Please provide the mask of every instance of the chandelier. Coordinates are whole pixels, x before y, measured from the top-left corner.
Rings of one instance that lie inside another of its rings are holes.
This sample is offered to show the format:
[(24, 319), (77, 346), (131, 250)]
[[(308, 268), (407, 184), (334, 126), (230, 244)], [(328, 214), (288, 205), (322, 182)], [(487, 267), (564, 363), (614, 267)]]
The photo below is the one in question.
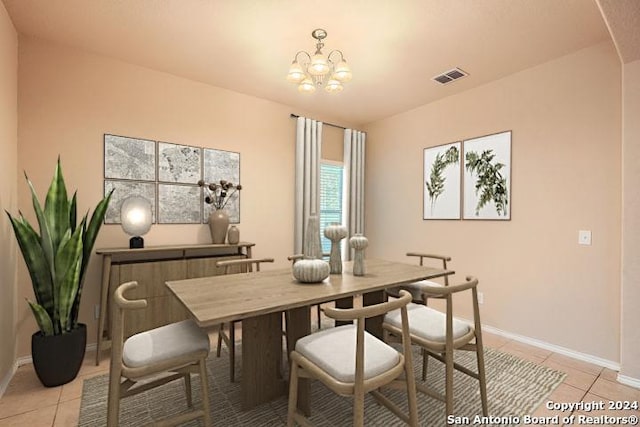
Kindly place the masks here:
[[(335, 93), (343, 90), (343, 83), (349, 82), (352, 77), (352, 73), (345, 60), (342, 52), (338, 50), (333, 50), (325, 57), (321, 50), (324, 46), (323, 40), (327, 37), (327, 32), (322, 29), (315, 29), (311, 34), (313, 38), (317, 40), (315, 53), (312, 55), (305, 51), (299, 51), (295, 56), (288, 73), (287, 80), (298, 85), (298, 90), (303, 93), (311, 93), (315, 92), (317, 86), (324, 86), (325, 90), (330, 93)], [(302, 61), (297, 60), (300, 55), (302, 55)]]

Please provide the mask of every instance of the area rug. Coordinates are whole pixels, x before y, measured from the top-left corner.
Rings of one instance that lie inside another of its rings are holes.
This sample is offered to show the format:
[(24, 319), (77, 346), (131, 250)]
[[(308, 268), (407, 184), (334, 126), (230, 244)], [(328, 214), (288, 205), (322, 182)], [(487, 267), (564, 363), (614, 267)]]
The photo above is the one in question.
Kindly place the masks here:
[[(521, 417), (532, 412), (564, 379), (565, 374), (487, 347), (485, 351), (489, 413), (492, 417)], [(242, 411), (240, 401), (240, 383), (229, 383), (228, 355), (224, 354), (219, 359), (212, 354), (208, 361), (210, 403), (213, 425), (218, 426), (286, 426), (287, 404), (286, 396), (248, 411)], [(120, 412), (120, 426), (141, 426), (187, 410), (183, 382), (179, 380), (122, 400)], [(311, 421), (317, 426), (350, 426), (352, 418), (352, 402), (350, 398), (338, 396), (317, 381), (312, 381), (311, 392)], [(108, 375), (102, 375), (84, 381), (79, 419), (79, 426), (86, 427), (106, 426)], [(473, 425), (474, 417), (482, 415), (478, 384), (476, 380), (456, 371), (454, 379), (455, 416), (469, 417)], [(418, 392), (419, 426), (447, 426), (444, 403)], [(365, 426), (399, 426), (406, 425), (368, 395), (365, 404)], [(442, 364), (431, 359), (426, 383), (437, 390), (444, 392), (444, 370)], [(456, 362), (475, 370), (475, 354), (470, 352), (457, 352)], [(384, 393), (406, 410), (405, 393), (400, 391), (389, 391)], [(419, 382), (421, 376), (421, 358), (416, 350), (414, 354), (415, 375)], [(194, 404), (199, 406), (200, 392), (200, 381), (194, 375)], [(241, 355), (236, 355), (236, 380), (240, 379)], [(191, 426), (203, 425), (199, 420), (184, 425)], [(510, 425), (502, 419), (501, 426)]]

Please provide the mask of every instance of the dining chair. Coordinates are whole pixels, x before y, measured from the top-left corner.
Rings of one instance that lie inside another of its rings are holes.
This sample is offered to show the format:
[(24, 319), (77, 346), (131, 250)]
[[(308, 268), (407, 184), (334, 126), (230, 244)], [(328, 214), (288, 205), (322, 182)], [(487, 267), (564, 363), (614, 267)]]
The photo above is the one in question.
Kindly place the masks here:
[[(426, 303), (423, 299), (423, 287), (442, 286), (440, 283), (430, 280), (423, 280), (414, 282), (391, 288), (386, 289), (387, 296), (398, 297), (400, 289), (404, 289), (410, 292), (414, 303), (421, 304)], [(425, 258), (442, 261), (442, 268), (447, 271), (447, 262), (451, 261), (451, 257), (441, 255), (416, 252), (409, 252), (405, 255), (412, 257), (419, 257), (419, 266), (423, 266)], [(449, 286), (449, 278), (446, 274), (443, 279), (444, 281), (444, 286)]]
[[(190, 373), (200, 374), (202, 409), (197, 409), (161, 420), (163, 425), (176, 425), (202, 417), (206, 427), (211, 425), (209, 404), (207, 372), (205, 362), (210, 350), (209, 337), (193, 320), (186, 320), (138, 333), (124, 340), (124, 327), (125, 311), (144, 308), (148, 305), (145, 299), (127, 300), (123, 294), (138, 287), (138, 283), (134, 281), (121, 284), (115, 291), (113, 297), (114, 304), (112, 323), (112, 348), (109, 377), (109, 387), (107, 409), (107, 427), (117, 427), (119, 423), (119, 415), (120, 399), (131, 396), (180, 378), (184, 380), (188, 408), (193, 408)], [(159, 377), (155, 374), (165, 374)]]
[[(408, 316), (409, 330), (411, 343), (420, 347), (425, 355), (423, 362), (425, 368), (422, 373), (426, 375), (426, 369), (428, 357), (433, 357), (445, 364), (445, 396), (420, 383), (416, 384), (418, 390), (430, 396), (445, 402), (447, 416), (452, 415), (454, 399), (453, 378), (454, 369), (474, 378), (479, 381), (480, 393), (483, 415), (488, 416), (486, 384), (483, 349), (477, 290), (478, 280), (472, 277), (466, 277), (466, 282), (451, 286), (429, 286), (425, 284), (422, 288), (424, 301), (430, 297), (440, 297), (446, 300), (446, 312), (443, 313), (425, 305), (410, 303), (406, 310)], [(465, 291), (471, 291), (473, 314), (473, 325), (453, 317), (453, 295)], [(397, 310), (387, 314), (384, 319), (383, 327), (386, 342), (397, 341), (403, 336), (404, 314)], [(454, 353), (457, 349), (476, 352), (477, 373), (454, 361)]]
[[(317, 317), (317, 325), (319, 331), (321, 329), (322, 315), (321, 306), (322, 305), (318, 304), (314, 307), (316, 307)], [(305, 255), (301, 254), (295, 254), (297, 255), (292, 255), (287, 257), (288, 260), (292, 262), (292, 265), (299, 260), (304, 259)], [(323, 254), (323, 256), (328, 256), (328, 254)]]
[[(274, 258), (247, 258), (245, 259), (240, 259), (221, 261), (216, 262), (216, 266), (223, 269), (223, 274), (249, 273), (254, 271), (259, 272), (261, 263), (274, 263)], [(230, 378), (230, 382), (235, 382), (235, 327), (237, 322), (234, 321), (229, 323), (229, 328), (228, 336), (225, 330), (225, 324), (223, 323), (219, 326), (216, 357), (220, 357), (221, 353), (222, 343), (224, 342), (229, 352)]]
[[(410, 339), (407, 318), (407, 305), (411, 300), (411, 294), (401, 290), (399, 299), (360, 308), (343, 309), (328, 307), (324, 308), (325, 314), (333, 319), (345, 321), (355, 319), (355, 323), (320, 331), (299, 339), (290, 355), (291, 368), (289, 394), (287, 425), (291, 427), (297, 422), (302, 425), (311, 425), (297, 407), (297, 399), (299, 378), (317, 379), (337, 394), (354, 397), (353, 426), (364, 426), (364, 393), (371, 393), (375, 400), (386, 407), (397, 416), (412, 426), (418, 426), (415, 382), (413, 374)], [(365, 331), (365, 319), (384, 314), (392, 310), (398, 310), (401, 320), (400, 335), (403, 346), (403, 353)], [(383, 386), (406, 389), (409, 412), (409, 416), (380, 392)], [(407, 379), (402, 381), (397, 380), (404, 375)]]

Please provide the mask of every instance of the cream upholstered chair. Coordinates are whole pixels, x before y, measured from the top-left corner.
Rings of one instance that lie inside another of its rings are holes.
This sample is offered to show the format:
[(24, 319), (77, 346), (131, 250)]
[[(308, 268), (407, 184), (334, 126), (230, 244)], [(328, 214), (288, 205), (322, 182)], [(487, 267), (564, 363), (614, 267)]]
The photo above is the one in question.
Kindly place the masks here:
[[(191, 373), (200, 374), (202, 397), (202, 409), (198, 409), (163, 420), (163, 425), (176, 425), (202, 417), (206, 427), (211, 425), (209, 406), (207, 373), (205, 364), (210, 348), (208, 335), (198, 327), (193, 320), (186, 320), (136, 334), (124, 341), (123, 334), (124, 311), (131, 309), (141, 309), (147, 306), (146, 300), (129, 300), (124, 297), (124, 293), (137, 287), (137, 282), (128, 282), (119, 286), (114, 294), (112, 349), (110, 365), (107, 422), (108, 427), (116, 427), (119, 423), (119, 409), (120, 399), (146, 391), (152, 388), (180, 378), (184, 379), (188, 406), (192, 409)], [(137, 384), (142, 380), (147, 380), (153, 376), (153, 380)], [(156, 377), (160, 373), (167, 374)]]
[[(261, 263), (274, 263), (274, 258), (248, 258), (246, 259), (241, 259), (221, 261), (216, 262), (216, 266), (222, 268), (224, 274), (259, 272)], [(220, 324), (218, 334), (216, 356), (220, 358), (222, 342), (224, 342), (229, 351), (230, 381), (235, 383), (235, 326), (237, 322), (232, 322), (229, 326), (229, 334), (225, 333), (225, 324)]]
[[(428, 280), (424, 280), (406, 284), (401, 286), (387, 289), (386, 291), (387, 295), (394, 297), (398, 297), (400, 289), (404, 289), (410, 292), (413, 298), (413, 302), (420, 304), (424, 303), (422, 296), (422, 291), (424, 286), (443, 286), (440, 283)], [(423, 267), (425, 258), (437, 260), (442, 260), (442, 267), (445, 271), (447, 268), (447, 262), (451, 261), (451, 257), (433, 254), (429, 254), (416, 252), (409, 252), (405, 255), (412, 257), (419, 257), (419, 265)], [(449, 286), (448, 276), (444, 276), (444, 286)]]
[[(356, 324), (346, 325), (324, 330), (299, 339), (290, 355), (291, 367), (287, 426), (292, 427), (295, 421), (303, 425), (309, 425), (308, 420), (296, 409), (298, 384), (299, 378), (316, 378), (337, 394), (354, 396), (353, 426), (364, 426), (364, 395), (369, 391), (378, 402), (385, 405), (396, 415), (412, 426), (418, 426), (415, 383), (412, 365), (406, 306), (411, 301), (411, 296), (408, 292), (402, 291), (399, 299), (360, 308), (347, 309), (323, 308), (326, 315), (337, 320), (356, 320)], [(400, 334), (403, 343), (404, 355), (392, 347), (365, 331), (365, 319), (383, 314), (397, 309), (400, 314), (401, 320)], [(408, 401), (409, 415), (404, 414), (398, 407), (381, 393), (379, 389), (384, 386), (399, 387), (406, 388)], [(406, 381), (397, 381), (404, 374)]]
[[(456, 369), (474, 378), (479, 380), (480, 392), (483, 415), (488, 416), (486, 385), (483, 349), (477, 292), (478, 280), (472, 277), (467, 277), (464, 283), (451, 286), (422, 286), (424, 301), (429, 297), (439, 297), (446, 300), (446, 314), (424, 305), (410, 304), (407, 309), (411, 342), (423, 349), (424, 363), (423, 375), (426, 375), (426, 368), (429, 355), (445, 364), (445, 396), (440, 394), (418, 382), (417, 387), (419, 391), (445, 402), (447, 415), (452, 415), (454, 398), (453, 391), (453, 370)], [(453, 295), (464, 291), (471, 291), (473, 310), (473, 325), (453, 318)], [(385, 332), (385, 340), (397, 339), (402, 336), (402, 314), (399, 310), (387, 314), (384, 319), (383, 328)], [(472, 371), (454, 361), (454, 353), (457, 350), (475, 351), (477, 360), (477, 372)]]

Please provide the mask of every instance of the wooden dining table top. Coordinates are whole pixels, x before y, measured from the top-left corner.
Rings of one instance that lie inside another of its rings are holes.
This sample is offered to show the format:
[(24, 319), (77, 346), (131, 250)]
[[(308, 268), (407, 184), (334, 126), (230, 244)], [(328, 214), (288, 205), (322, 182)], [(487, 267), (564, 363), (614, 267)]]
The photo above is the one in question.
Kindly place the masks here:
[(343, 274), (334, 274), (320, 283), (308, 284), (298, 282), (292, 275), (291, 268), (277, 269), (258, 272), (213, 276), (191, 279), (167, 281), (166, 285), (191, 314), (199, 326), (206, 327), (217, 324), (320, 303), (380, 290), (397, 285), (454, 274), (454, 271), (378, 259), (365, 259), (366, 272), (364, 276), (353, 276), (352, 271), (352, 262), (343, 262)]

